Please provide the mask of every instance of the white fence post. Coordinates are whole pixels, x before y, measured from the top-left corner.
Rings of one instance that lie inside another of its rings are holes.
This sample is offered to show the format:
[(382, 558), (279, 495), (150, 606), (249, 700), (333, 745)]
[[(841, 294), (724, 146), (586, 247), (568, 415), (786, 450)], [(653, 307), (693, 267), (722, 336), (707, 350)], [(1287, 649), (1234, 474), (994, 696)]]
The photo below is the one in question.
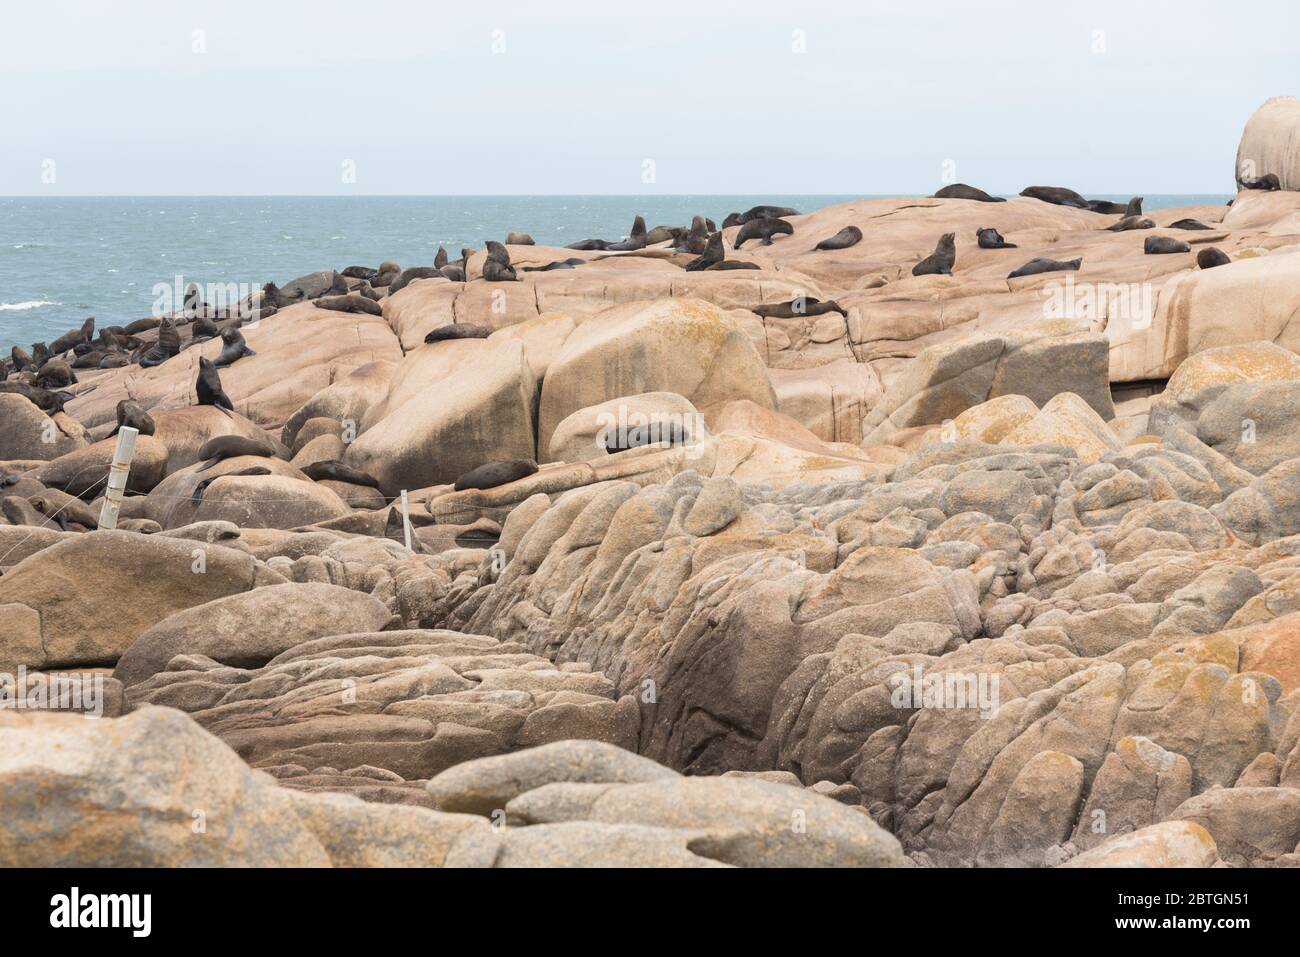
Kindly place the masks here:
[(106, 487), (104, 500), (98, 524), (100, 529), (115, 530), (138, 434), (138, 429), (124, 426), (120, 428)]
[(401, 492), (401, 502), (403, 518), (403, 528), (406, 548), (411, 551), (412, 545), (412, 530), (409, 518), (409, 506), (408, 491), (404, 489)]

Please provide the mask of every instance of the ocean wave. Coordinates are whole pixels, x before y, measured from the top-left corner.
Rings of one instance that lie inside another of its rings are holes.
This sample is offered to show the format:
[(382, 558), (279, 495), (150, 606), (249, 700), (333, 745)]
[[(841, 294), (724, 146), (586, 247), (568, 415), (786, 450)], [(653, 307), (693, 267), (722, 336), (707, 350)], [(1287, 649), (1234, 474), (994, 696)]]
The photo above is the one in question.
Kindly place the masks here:
[(43, 300), (34, 300), (15, 303), (0, 303), (0, 311), (23, 311), (53, 305), (61, 305), (61, 303)]

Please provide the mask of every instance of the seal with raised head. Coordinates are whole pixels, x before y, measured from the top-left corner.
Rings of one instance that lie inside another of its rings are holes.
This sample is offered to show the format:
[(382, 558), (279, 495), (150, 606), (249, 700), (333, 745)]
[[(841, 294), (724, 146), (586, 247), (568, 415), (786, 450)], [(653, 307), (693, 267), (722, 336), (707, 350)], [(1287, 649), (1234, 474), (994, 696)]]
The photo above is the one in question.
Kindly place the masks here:
[(1200, 269), (1204, 270), (1232, 263), (1231, 260), (1226, 254), (1216, 247), (1207, 247), (1198, 251), (1197, 258), (1197, 264)]
[(621, 242), (607, 244), (604, 248), (608, 251), (634, 251), (644, 248), (647, 244), (646, 239), (647, 233), (646, 226), (643, 216), (637, 215), (634, 220), (629, 237)]
[(379, 265), (377, 273), (368, 279), (375, 288), (383, 288), (388, 286), (401, 274), (401, 268), (397, 263), (390, 261), (384, 261)]
[(449, 258), (444, 246), (440, 244), (434, 258), (433, 266), (440, 270), (448, 264)]
[(775, 235), (793, 235), (794, 230), (791, 224), (780, 218), (762, 218), (747, 221), (742, 225), (733, 242), (733, 249), (739, 250), (744, 243), (752, 239), (760, 239), (763, 245), (771, 245)]
[(858, 226), (851, 225), (845, 227), (832, 236), (819, 242), (814, 248), (818, 250), (837, 250), (849, 248), (860, 242), (863, 237), (862, 231)]
[(684, 267), (686, 271), (701, 271), (722, 263), (725, 259), (725, 250), (722, 233), (720, 231), (712, 234), (709, 238), (704, 252), (700, 256), (693, 260)]
[(72, 330), (57, 338), (50, 346), (50, 354), (57, 357), (79, 344), (89, 342), (93, 335), (95, 321), (94, 317), (88, 317), (79, 329)]
[(1020, 267), (1008, 274), (1008, 279), (1056, 271), (1076, 271), (1081, 267), (1082, 257), (1067, 261), (1059, 261), (1044, 257), (1035, 257)]
[(180, 352), (180, 338), (175, 324), (168, 318), (163, 318), (158, 326), (158, 334), (156, 342), (140, 356), (139, 364), (143, 367), (151, 367), (160, 365)]
[(1189, 252), (1191, 248), (1188, 243), (1170, 237), (1156, 236), (1149, 236), (1144, 243), (1144, 253), (1150, 255), (1184, 253)]
[(28, 370), (35, 371), (35, 366), (32, 357), (28, 352), (17, 345), (11, 347), (11, 358), (14, 372), (20, 372)]
[(306, 466), (302, 471), (306, 476), (314, 481), (338, 481), (365, 487), (379, 488), (379, 483), (374, 477), (349, 466), (338, 460), (321, 460)]
[(213, 364), (218, 368), (225, 367), (233, 364), (241, 358), (254, 356), (258, 354), (248, 346), (242, 334), (238, 328), (232, 326), (222, 331), (221, 336), (223, 348)]
[(530, 460), (510, 460), (484, 464), (460, 476), (454, 484), (454, 491), (470, 489), (488, 489), (509, 483), (536, 473), (538, 469), (537, 464)]
[(494, 331), (489, 327), (477, 324), (467, 323), (449, 323), (431, 330), (424, 338), (424, 342), (428, 344), (450, 340), (478, 338), (487, 338)]
[(156, 424), (144, 407), (137, 402), (129, 399), (125, 399), (118, 402), (116, 408), (116, 414), (117, 424), (108, 437), (116, 436), (122, 427), (128, 427), (136, 429), (142, 435), (154, 435), (156, 431)]
[(1089, 202), (1078, 193), (1067, 188), (1046, 186), (1030, 186), (1021, 191), (1020, 196), (1034, 198), (1047, 203), (1083, 209), (1089, 209)]
[(939, 240), (933, 253), (920, 261), (912, 269), (912, 276), (933, 275), (950, 275), (955, 264), (955, 233), (945, 233)]
[(693, 216), (691, 225), (679, 250), (696, 256), (702, 255), (707, 247), (710, 233), (705, 216)]
[(404, 288), (417, 279), (440, 278), (445, 278), (440, 268), (428, 266), (417, 266), (403, 270), (399, 276), (388, 284), (387, 291), (388, 295), (392, 295)]
[(1007, 243), (996, 228), (987, 227), (977, 229), (976, 234), (979, 248), (986, 249), (1018, 248), (1017, 244)]
[(993, 196), (980, 189), (961, 183), (954, 183), (943, 187), (934, 193), (932, 198), (948, 199), (949, 198), (971, 200), (989, 203), (1001, 203), (1007, 201), (1003, 198)]
[(234, 412), (233, 402), (224, 391), (216, 365), (210, 360), (201, 356), (199, 373), (196, 382), (197, 405), (211, 405), (228, 415)]
[(210, 439), (199, 449), (198, 457), (204, 464), (195, 470), (196, 474), (206, 471), (225, 459), (243, 456), (251, 456), (271, 459), (276, 453), (275, 447), (266, 441), (257, 438), (238, 435), (222, 435)]

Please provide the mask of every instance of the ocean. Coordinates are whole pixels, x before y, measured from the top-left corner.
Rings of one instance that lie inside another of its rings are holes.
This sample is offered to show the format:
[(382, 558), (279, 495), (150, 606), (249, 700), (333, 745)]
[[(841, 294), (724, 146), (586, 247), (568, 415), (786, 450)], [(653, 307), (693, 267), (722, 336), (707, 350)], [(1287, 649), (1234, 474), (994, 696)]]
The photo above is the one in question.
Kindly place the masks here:
[[(481, 247), (487, 239), (503, 240), (509, 231), (526, 231), (540, 244), (563, 245), (586, 238), (620, 239), (626, 235), (636, 214), (644, 216), (648, 226), (688, 224), (699, 213), (721, 222), (726, 215), (762, 203), (790, 206), (805, 212), (862, 197), (826, 195), (678, 196), (174, 197), (0, 198), (0, 346), (7, 355), (10, 345), (49, 341), (94, 315), (99, 326), (124, 324), (151, 314), (157, 283), (236, 283), (258, 288), (267, 281), (282, 283), (311, 271), (392, 260), (405, 267), (430, 264), (440, 243), (454, 260), (463, 246)], [(1144, 210), (1228, 202), (1227, 194), (1146, 196)], [(1128, 196), (1091, 197), (1126, 202)]]

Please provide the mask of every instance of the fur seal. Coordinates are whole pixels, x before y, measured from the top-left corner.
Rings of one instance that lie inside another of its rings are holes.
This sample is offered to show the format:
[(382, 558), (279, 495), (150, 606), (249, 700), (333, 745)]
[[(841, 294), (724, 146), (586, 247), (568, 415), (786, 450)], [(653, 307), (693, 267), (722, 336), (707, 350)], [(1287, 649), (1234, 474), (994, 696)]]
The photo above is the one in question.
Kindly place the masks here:
[(1090, 211), (1110, 215), (1124, 215), (1127, 209), (1127, 205), (1105, 200), (1087, 200), (1087, 207)]
[(17, 484), (20, 480), (21, 476), (17, 474), (0, 477), (0, 488), (6, 488)]
[(409, 267), (401, 272), (399, 276), (388, 284), (388, 294), (392, 295), (409, 285), (413, 281), (418, 279), (439, 278), (444, 278), (440, 269), (428, 266)]
[(375, 275), (368, 278), (374, 288), (383, 288), (388, 286), (398, 277), (401, 272), (401, 268), (397, 263), (390, 261), (384, 261), (379, 265), (378, 270)]
[(1066, 206), (1082, 209), (1089, 209), (1088, 201), (1075, 191), (1066, 188), (1045, 186), (1030, 186), (1021, 191), (1020, 196), (1038, 199), (1049, 204)]
[(19, 346), (15, 345), (11, 349), (11, 357), (14, 372), (21, 372), (27, 370), (35, 371), (35, 366), (31, 355)]
[(444, 246), (440, 244), (434, 258), (433, 264), (435, 268), (440, 270), (448, 264), (449, 258)]
[(987, 249), (1019, 248), (1016, 244), (1007, 243), (996, 228), (988, 227), (977, 229), (976, 234), (979, 248)]
[(567, 259), (559, 261), (554, 261), (544, 266), (522, 267), (522, 271), (526, 272), (551, 271), (563, 269), (572, 269), (584, 264), (586, 261), (576, 257), (572, 257)]
[(776, 218), (762, 218), (747, 221), (742, 225), (733, 242), (733, 249), (739, 250), (744, 243), (752, 239), (762, 239), (762, 245), (772, 245), (772, 237), (779, 235), (793, 235), (794, 230), (791, 224), (782, 219)]
[(680, 421), (670, 420), (652, 421), (645, 426), (633, 428), (607, 436), (605, 442), (606, 454), (614, 454), (636, 448), (652, 445), (665, 444), (676, 446), (687, 444), (687, 436)]
[(32, 505), (27, 499), (17, 495), (7, 495), (0, 499), (0, 513), (11, 525), (55, 528), (59, 527), (57, 521), (52, 521)]
[(1207, 247), (1200, 250), (1197, 255), (1197, 264), (1199, 268), (1203, 270), (1231, 263), (1231, 259), (1217, 247)]
[(838, 250), (852, 247), (862, 240), (863, 234), (859, 227), (851, 225), (842, 229), (832, 236), (819, 242), (814, 248), (818, 250)]
[(912, 276), (933, 275), (951, 275), (952, 269), (955, 264), (955, 233), (946, 233), (939, 240), (933, 253), (916, 264), (912, 270)]
[(98, 369), (102, 360), (106, 357), (104, 353), (97, 351), (89, 351), (78, 355), (71, 364), (72, 370), (81, 369)]
[(609, 242), (601, 239), (587, 239), (566, 245), (566, 248), (578, 251), (603, 251), (609, 248)]
[(180, 340), (178, 331), (172, 320), (164, 318), (159, 324), (157, 342), (140, 356), (139, 364), (143, 367), (151, 367), (160, 365), (180, 352)]
[(341, 270), (340, 275), (346, 278), (353, 278), (361, 280), (369, 281), (375, 278), (379, 271), (373, 268), (357, 265), (351, 265)]
[(704, 253), (708, 244), (710, 232), (705, 216), (694, 216), (690, 228), (686, 233), (684, 243), (678, 248), (684, 252), (698, 256)]
[(1149, 229), (1157, 227), (1153, 219), (1139, 215), (1126, 216), (1112, 225), (1105, 228), (1109, 231), (1118, 232), (1142, 229)]
[(1186, 242), (1168, 237), (1158, 236), (1149, 236), (1144, 243), (1144, 253), (1149, 255), (1181, 253), (1190, 252), (1190, 245)]
[(448, 340), (478, 338), (485, 338), (492, 334), (493, 330), (489, 327), (468, 323), (451, 323), (438, 327), (427, 333), (424, 339), (425, 343), (434, 343)]
[(484, 464), (460, 476), (454, 484), (454, 491), (470, 489), (488, 489), (512, 482), (538, 472), (538, 465), (530, 460), (510, 460)]
[(248, 347), (241, 332), (236, 327), (230, 327), (222, 331), (221, 336), (224, 347), (212, 365), (218, 368), (225, 367), (233, 364), (241, 358), (256, 356), (256, 352)]
[(317, 308), (347, 313), (363, 313), (382, 317), (382, 309), (378, 303), (361, 295), (353, 294), (349, 295), (322, 297), (312, 301)]
[(637, 215), (634, 220), (629, 237), (624, 241), (608, 244), (604, 247), (608, 251), (633, 251), (641, 249), (647, 245), (646, 239), (647, 231), (643, 216)]
[(98, 528), (96, 515), (86, 504), (73, 496), (48, 489), (44, 494), (29, 497), (28, 501), (34, 509), (50, 520), (57, 522), (62, 530), (70, 531), (69, 524), (75, 524), (86, 530), (92, 531)]
[(63, 411), (65, 402), (74, 398), (69, 393), (49, 390), (37, 387), (21, 381), (0, 381), (0, 394), (8, 393), (21, 395), (48, 415), (52, 415)]
[(262, 476), (272, 474), (271, 470), (263, 466), (251, 466), (246, 468), (205, 479), (197, 483), (191, 497), (191, 502), (196, 506), (201, 505), (207, 488), (213, 483), (222, 478), (245, 476)]
[(490, 258), (484, 261), (482, 272), (483, 280), (489, 282), (515, 282), (520, 281), (512, 265), (504, 264), (497, 260)]
[(700, 256), (693, 260), (684, 267), (686, 271), (699, 271), (708, 269), (721, 263), (725, 260), (725, 250), (721, 231), (713, 233), (709, 238), (705, 250)]
[(518, 232), (511, 232), (507, 234), (506, 241), (506, 245), (536, 245), (533, 239), (528, 233)]
[(36, 374), (36, 387), (53, 391), (64, 388), (79, 382), (70, 364), (58, 359), (50, 359), (39, 370)]
[(239, 435), (222, 435), (210, 439), (199, 449), (198, 458), (205, 463), (196, 470), (196, 474), (206, 471), (225, 459), (241, 456), (250, 456), (270, 458), (275, 456), (276, 450), (274, 446), (262, 440)]
[(1281, 186), (1279, 178), (1276, 174), (1268, 173), (1252, 181), (1239, 181), (1242, 189), (1253, 190), (1274, 191), (1281, 190)]
[(337, 481), (365, 487), (379, 488), (379, 484), (376, 479), (337, 460), (322, 460), (309, 465), (302, 470), (305, 475), (314, 481)]
[(117, 402), (116, 413), (117, 424), (108, 437), (116, 436), (123, 426), (136, 429), (142, 435), (154, 435), (156, 431), (156, 424), (144, 407), (137, 402), (128, 399)]
[(1008, 279), (1056, 271), (1078, 271), (1082, 261), (1082, 257), (1067, 261), (1059, 261), (1044, 257), (1035, 257), (1020, 267), (1008, 274)]
[(223, 389), (217, 367), (213, 362), (205, 357), (200, 357), (200, 369), (196, 382), (197, 405), (212, 405), (228, 415), (235, 411), (233, 403)]
[(214, 320), (205, 316), (198, 316), (194, 321), (191, 328), (191, 343), (205, 341), (219, 335), (220, 331)]
[(95, 321), (94, 317), (89, 317), (79, 329), (72, 330), (57, 338), (50, 346), (51, 355), (58, 356), (79, 344), (89, 342), (93, 335)]
[(1210, 230), (1214, 228), (1194, 218), (1184, 218), (1171, 223), (1168, 228), (1187, 230)]
[(755, 314), (763, 318), (786, 318), (819, 316), (831, 312), (837, 312), (847, 317), (845, 310), (834, 300), (823, 301), (812, 297), (803, 297), (802, 302), (797, 297), (787, 302), (771, 304), (762, 304), (753, 308)]
[(945, 199), (949, 198), (971, 200), (989, 203), (998, 203), (1007, 202), (1004, 198), (992, 196), (981, 189), (961, 183), (955, 183), (943, 187), (934, 193), (932, 198)]
[(104, 356), (99, 365), (99, 369), (110, 369), (123, 367), (130, 364), (130, 360), (125, 355), (117, 354)]
[(455, 265), (448, 265), (441, 268), (440, 273), (450, 281), (459, 282), (466, 282), (466, 274), (463, 266)]
[(795, 208), (771, 205), (757, 205), (739, 215), (738, 225), (744, 225), (749, 222), (757, 219), (778, 218), (801, 215)]
[(52, 357), (48, 348), (44, 342), (33, 343), (32, 351), (33, 371), (38, 370)]
[(162, 320), (152, 317), (147, 317), (132, 322), (124, 327), (124, 332), (128, 335), (137, 335), (158, 328), (161, 324)]

